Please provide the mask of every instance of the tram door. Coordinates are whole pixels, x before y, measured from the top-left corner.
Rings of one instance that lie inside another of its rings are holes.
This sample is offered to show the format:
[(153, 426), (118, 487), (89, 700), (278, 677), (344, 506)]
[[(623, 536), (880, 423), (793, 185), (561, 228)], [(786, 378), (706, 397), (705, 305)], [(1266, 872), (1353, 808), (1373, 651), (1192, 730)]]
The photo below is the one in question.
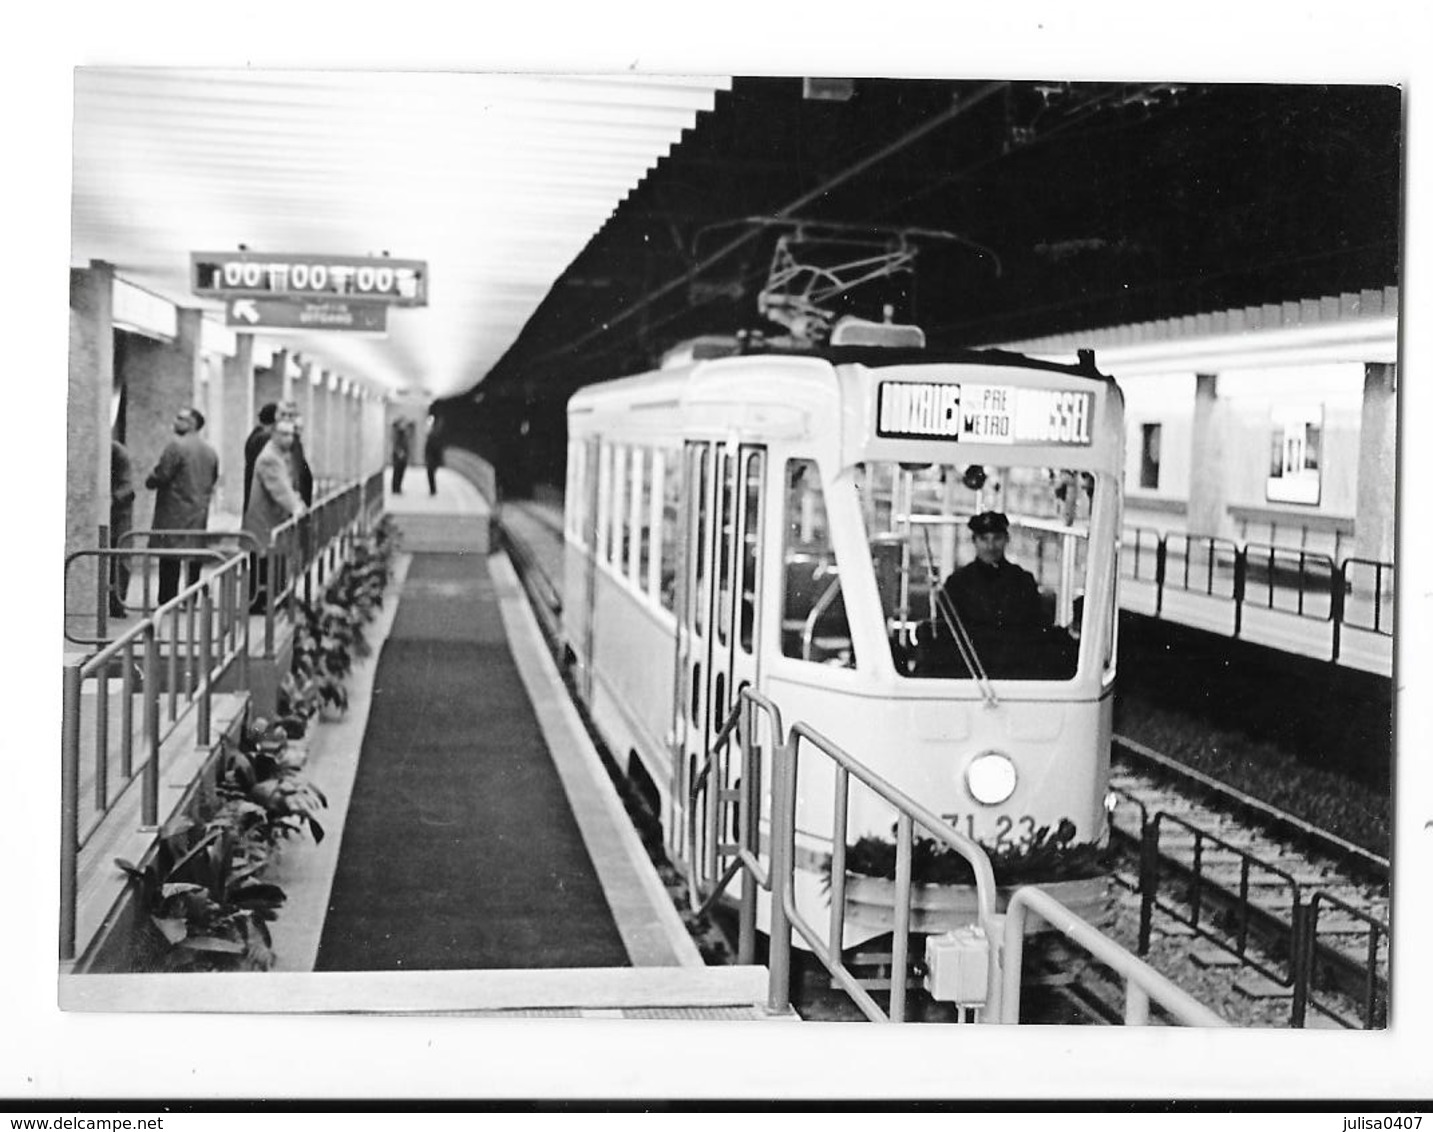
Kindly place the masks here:
[(707, 784), (700, 813), (687, 815), (693, 784), (707, 762), (712, 744), (732, 709), (741, 685), (756, 682), (757, 582), (759, 567), (764, 451), (732, 442), (691, 442), (685, 451), (688, 491), (686, 590), (679, 614), (679, 718), (673, 733), (682, 736), (675, 797), (683, 809), (681, 842), (687, 841), (690, 828), (696, 842), (681, 847), (692, 854), (703, 877), (715, 871), (718, 790), (732, 786), (740, 767), (739, 748), (733, 746)]

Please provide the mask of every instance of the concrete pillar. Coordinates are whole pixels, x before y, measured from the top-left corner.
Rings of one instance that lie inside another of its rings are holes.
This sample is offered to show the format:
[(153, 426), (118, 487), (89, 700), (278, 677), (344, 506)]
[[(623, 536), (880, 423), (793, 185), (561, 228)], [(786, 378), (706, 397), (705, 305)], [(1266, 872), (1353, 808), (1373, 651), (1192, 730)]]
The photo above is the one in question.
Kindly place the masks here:
[(312, 429), (313, 447), (310, 460), (315, 476), (329, 481), (334, 475), (330, 437), (330, 404), (328, 388), (329, 372), (322, 369), (319, 374), (319, 383), (313, 389), (313, 425)]
[(1197, 374), (1191, 443), (1190, 482), (1186, 529), (1191, 536), (1227, 536), (1229, 522), (1226, 509), (1226, 491), (1225, 443), (1228, 429), (1227, 415), (1218, 396), (1218, 376), (1213, 374)]
[[(89, 268), (75, 269), (70, 272), (69, 367), (68, 375), (65, 554), (98, 545), (98, 527), (109, 523), (110, 415), (114, 385), (113, 360), (113, 266), (93, 260)], [(95, 612), (96, 577), (93, 565), (77, 564), (66, 578), (65, 609), (71, 614), (92, 619)]]
[[(137, 482), (133, 529), (140, 530), (152, 527), (155, 493), (142, 482), (153, 471), (165, 447), (174, 437), (175, 414), (193, 404), (201, 357), (197, 311), (178, 310), (177, 315), (178, 334), (172, 343), (133, 334), (127, 335), (118, 377), (126, 388), (126, 435)], [(207, 428), (202, 435), (212, 444)]]
[(282, 402), (285, 398), (285, 387), (284, 376), (286, 359), (283, 351), (275, 351), (269, 365), (258, 368), (255, 372), (255, 395), (256, 403), (255, 412), (265, 404)]
[(236, 355), (223, 359), (223, 400), (224, 410), (221, 435), (209, 438), (219, 452), (221, 472), (220, 491), (221, 510), (242, 516), (244, 455), (243, 448), (248, 435), (257, 422), (257, 409), (253, 363), (253, 335), (241, 333), (236, 336)]
[(1360, 426), (1354, 556), (1384, 562), (1394, 562), (1396, 519), (1394, 506), (1397, 459), (1396, 443), (1397, 429), (1396, 365), (1389, 363), (1370, 363), (1365, 366), (1365, 374)]

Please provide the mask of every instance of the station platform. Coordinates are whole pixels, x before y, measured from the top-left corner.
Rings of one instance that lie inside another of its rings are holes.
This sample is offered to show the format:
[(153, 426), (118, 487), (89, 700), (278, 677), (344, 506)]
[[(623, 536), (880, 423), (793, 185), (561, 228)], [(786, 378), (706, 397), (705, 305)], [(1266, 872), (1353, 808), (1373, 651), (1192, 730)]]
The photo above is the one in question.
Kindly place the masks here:
[(373, 653), (355, 664), (347, 713), (309, 728), (305, 773), (328, 797), (322, 843), (293, 840), (284, 850), (273, 878), (289, 896), (273, 930), (277, 969), (263, 973), (62, 976), (61, 1003), (68, 1009), (104, 1011), (375, 1013), (761, 1020), (796, 1017), (766, 1011), (767, 973), (761, 966), (706, 966), (635, 832), (547, 652), (515, 574), (504, 556), (488, 554), (489, 506), (469, 480), (440, 468), (435, 496), (419, 467), (396, 496), (386, 475), (386, 509), (399, 529), (399, 552), (381, 615), (367, 633)]

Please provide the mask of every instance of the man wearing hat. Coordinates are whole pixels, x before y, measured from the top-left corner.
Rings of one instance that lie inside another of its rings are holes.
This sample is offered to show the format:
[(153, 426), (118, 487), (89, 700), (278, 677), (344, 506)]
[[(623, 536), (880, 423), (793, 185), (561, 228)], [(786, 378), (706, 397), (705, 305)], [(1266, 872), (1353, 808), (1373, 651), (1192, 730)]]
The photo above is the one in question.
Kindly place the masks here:
[(1042, 627), (1043, 619), (1037, 584), (1032, 574), (1004, 557), (1009, 541), (1009, 521), (1003, 513), (986, 510), (967, 521), (973, 537), (975, 559), (954, 571), (945, 583), (944, 588), (965, 626), (974, 636), (983, 630), (1030, 629)]

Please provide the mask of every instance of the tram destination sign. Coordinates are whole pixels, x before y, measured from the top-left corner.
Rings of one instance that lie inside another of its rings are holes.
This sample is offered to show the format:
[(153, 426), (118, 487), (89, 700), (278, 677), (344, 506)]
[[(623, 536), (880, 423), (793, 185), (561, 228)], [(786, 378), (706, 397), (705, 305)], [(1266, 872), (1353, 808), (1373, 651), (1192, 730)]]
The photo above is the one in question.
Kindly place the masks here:
[(255, 331), (320, 330), (356, 331), (379, 334), (386, 333), (387, 306), (379, 303), (324, 300), (302, 300), (239, 298), (229, 300), (226, 306), (226, 323), (228, 327)]
[(937, 439), (992, 444), (1037, 444), (1086, 447), (1092, 445), (1093, 392), (965, 383), (907, 382), (881, 382), (878, 387), (877, 436), (894, 438)]
[(351, 300), (400, 306), (427, 306), (428, 269), (425, 261), (372, 257), (271, 254), (248, 252), (192, 252), (191, 257), (191, 284), (194, 295), (216, 299), (249, 298), (303, 300)]

